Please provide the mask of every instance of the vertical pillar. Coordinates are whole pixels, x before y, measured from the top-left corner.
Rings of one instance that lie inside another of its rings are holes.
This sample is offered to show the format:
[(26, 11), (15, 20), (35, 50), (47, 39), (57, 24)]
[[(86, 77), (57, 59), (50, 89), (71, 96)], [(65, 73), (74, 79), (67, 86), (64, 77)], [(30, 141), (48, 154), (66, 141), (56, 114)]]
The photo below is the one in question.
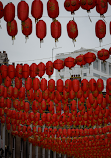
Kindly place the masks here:
[(64, 158), (66, 158), (66, 154), (65, 153)]
[(48, 158), (50, 158), (50, 150), (48, 150)]
[(61, 153), (59, 153), (59, 157), (61, 157)]
[[(29, 143), (29, 158), (32, 158), (32, 143)], [(30, 126), (32, 130), (32, 123)]]
[(20, 151), (21, 158), (23, 158), (23, 139), (21, 138)]
[(13, 153), (12, 151), (13, 155), (13, 158), (15, 158), (15, 136), (13, 136), (13, 149), (12, 147)]
[[(43, 148), (42, 151), (42, 158), (45, 158), (45, 148)], [(44, 131), (45, 125), (44, 123), (42, 130), (43, 133)]]
[[(38, 146), (36, 146), (35, 149), (35, 157), (38, 158)], [(38, 124), (36, 127), (36, 131), (38, 132)]]
[(3, 142), (3, 148), (4, 152), (3, 156), (5, 157), (5, 124), (3, 124), (2, 128), (3, 126), (2, 130)]

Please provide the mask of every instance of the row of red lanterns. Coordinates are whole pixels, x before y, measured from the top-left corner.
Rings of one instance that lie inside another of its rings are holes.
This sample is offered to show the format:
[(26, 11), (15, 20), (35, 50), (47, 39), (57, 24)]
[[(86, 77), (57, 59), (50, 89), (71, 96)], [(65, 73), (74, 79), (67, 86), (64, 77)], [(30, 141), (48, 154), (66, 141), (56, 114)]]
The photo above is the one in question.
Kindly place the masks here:
[[(99, 1), (93, 0), (90, 2), (91, 1), (75, 0), (65, 0), (64, 5), (64, 6), (66, 10), (71, 12), (72, 13), (80, 8), (81, 5), (81, 8), (88, 11), (88, 12), (96, 6), (96, 11), (102, 15), (107, 12), (108, 6), (108, 2), (111, 6), (111, 1), (109, 0), (107, 1), (107, 0), (102, 1), (98, 0)], [(15, 14), (15, 7), (13, 3), (8, 3), (3, 10), (3, 5), (1, 1), (0, 3), (1, 9), (0, 13), (0, 17), (1, 19), (4, 15), (4, 19), (6, 22), (10, 22), (14, 20)], [(32, 2), (31, 9), (31, 13), (33, 17), (37, 20), (41, 18), (43, 14), (43, 4), (41, 0), (35, 0)], [(29, 8), (28, 4), (24, 1), (22, 1), (18, 3), (17, 8), (17, 15), (19, 19), (23, 22), (23, 21), (27, 20), (29, 13)], [(47, 4), (47, 8), (48, 16), (53, 19), (57, 18), (59, 15), (59, 5), (57, 1), (58, 0), (48, 0)], [(25, 9), (25, 12), (22, 11)]]
[[(12, 39), (14, 39), (18, 31), (17, 24), (16, 20), (14, 20), (15, 16), (15, 5), (14, 7), (13, 3), (8, 3), (5, 7), (3, 12), (3, 6), (1, 2), (0, 4), (2, 8), (0, 14), (2, 15), (0, 16), (1, 18), (4, 14), (4, 19), (7, 23), (7, 31), (10, 36), (12, 36)], [(61, 25), (59, 21), (55, 19), (59, 14), (58, 2), (55, 0), (51, 0), (47, 2), (48, 13), (49, 17), (54, 19), (54, 20), (51, 24), (51, 34), (54, 39), (55, 37), (55, 41), (59, 40), (58, 39), (61, 35)], [(28, 37), (32, 32), (32, 22), (30, 18), (28, 16), (29, 9), (28, 4), (24, 1), (20, 1), (22, 2), (19, 2), (17, 10), (18, 16), (18, 17), (22, 22), (22, 32), (28, 39)], [(32, 12), (31, 10), (32, 16), (36, 19), (37, 19), (41, 18), (43, 11), (43, 5), (41, 1), (35, 0), (32, 4)], [(78, 31), (77, 24), (72, 20), (67, 24), (67, 28), (68, 36), (74, 41), (75, 39), (78, 35)], [(106, 31), (106, 25), (104, 21), (100, 20), (96, 23), (96, 25), (95, 29), (96, 35), (100, 40), (104, 37), (105, 37)], [(40, 42), (46, 35), (46, 23), (42, 20), (40, 20), (36, 25), (36, 34), (39, 39), (40, 37)], [(100, 1), (98, 1), (97, 6), (97, 11), (101, 10), (103, 11), (107, 5), (107, 0), (104, 0), (104, 3)], [(70, 6), (72, 3), (75, 8), (75, 6), (78, 2), (79, 1), (77, 0), (77, 2), (73, 1), (70, 5), (70, 0), (65, 0), (68, 1), (64, 4), (66, 4), (66, 8), (70, 7)], [(87, 5), (86, 2), (82, 2), (82, 0), (81, 1), (81, 5), (82, 3), (84, 7), (83, 7), (85, 10), (85, 3), (87, 7)], [(92, 3), (96, 4), (95, 1), (96, 0), (93, 0)], [(110, 24), (110, 34), (111, 32), (111, 22)], [(25, 7), (26, 12), (24, 13), (23, 11)], [(103, 9), (99, 8), (102, 6)], [(40, 9), (38, 10), (37, 8), (39, 7)], [(91, 8), (91, 3), (90, 6)], [(102, 11), (101, 14), (103, 13)]]
[[(26, 79), (27, 78), (28, 78), (30, 74), (30, 77), (35, 78), (37, 76), (41, 77), (40, 78), (46, 73), (49, 77), (53, 74), (54, 70), (55, 69), (59, 71), (63, 69), (65, 66), (69, 68), (69, 69), (73, 68), (76, 64), (80, 66), (81, 67), (87, 63), (90, 65), (90, 64), (96, 60), (96, 55), (94, 53), (90, 52), (87, 53), (83, 55), (80, 55), (75, 58), (71, 57), (66, 58), (64, 61), (60, 59), (56, 59), (54, 62), (50, 61), (47, 62), (46, 65), (42, 62), (41, 62), (37, 65), (36, 63), (32, 63), (30, 66), (27, 64), (22, 65), (18, 63), (15, 69), (14, 65), (8, 65), (10, 66), (4, 65), (0, 66), (0, 74), (1, 72), (0, 79), (0, 84), (1, 82), (1, 77), (4, 78), (6, 78), (8, 75), (12, 80), (15, 77), (22, 78), (22, 77)], [(111, 49), (110, 47), (109, 51), (105, 49), (98, 51), (97, 55), (99, 59), (104, 61), (108, 59), (110, 57), (111, 53)]]

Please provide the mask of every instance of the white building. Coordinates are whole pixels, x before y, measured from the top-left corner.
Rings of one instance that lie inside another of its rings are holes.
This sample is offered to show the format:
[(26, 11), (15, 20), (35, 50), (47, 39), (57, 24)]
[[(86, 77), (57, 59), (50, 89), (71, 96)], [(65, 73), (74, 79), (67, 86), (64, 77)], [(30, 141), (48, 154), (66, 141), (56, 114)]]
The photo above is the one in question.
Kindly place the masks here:
[(104, 62), (98, 59), (97, 54), (98, 50), (92, 49), (86, 49), (82, 47), (81, 48), (81, 49), (73, 51), (75, 52), (63, 53), (57, 54), (55, 58), (58, 59), (64, 60), (65, 58), (70, 57), (76, 58), (78, 55), (83, 54), (83, 55), (87, 53), (88, 52), (90, 52), (95, 53), (96, 57), (97, 57), (95, 61), (90, 65), (90, 69), (89, 66), (89, 64), (84, 65), (83, 68), (79, 68), (81, 67), (77, 65), (75, 65), (72, 69), (71, 71), (68, 67), (64, 67), (64, 69), (62, 69), (59, 73), (56, 69), (56, 81), (61, 78), (64, 82), (65, 84), (65, 80), (70, 79), (71, 77), (71, 75), (80, 76), (81, 78), (81, 80), (85, 78), (86, 79), (89, 81), (92, 77), (93, 78), (97, 81), (98, 77), (99, 78), (103, 79), (104, 83), (104, 90), (103, 92), (107, 91), (106, 90), (106, 80), (111, 77), (111, 57)]

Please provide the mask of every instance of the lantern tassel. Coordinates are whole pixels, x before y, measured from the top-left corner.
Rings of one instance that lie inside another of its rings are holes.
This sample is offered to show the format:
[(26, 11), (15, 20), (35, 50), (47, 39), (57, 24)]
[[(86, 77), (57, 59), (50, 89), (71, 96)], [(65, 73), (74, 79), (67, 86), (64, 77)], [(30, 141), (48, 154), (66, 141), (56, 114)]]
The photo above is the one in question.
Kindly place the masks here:
[(73, 41), (74, 46), (75, 48), (74, 38)]
[(100, 48), (101, 46), (102, 39), (99, 39), (100, 44)]
[(14, 37), (12, 37), (12, 45), (14, 45)]
[(56, 40), (55, 42), (55, 47), (57, 47)]
[(1, 19), (0, 22), (0, 29), (2, 29), (1, 24)]
[(91, 17), (90, 19), (89, 13), (88, 15), (90, 22), (92, 22)]

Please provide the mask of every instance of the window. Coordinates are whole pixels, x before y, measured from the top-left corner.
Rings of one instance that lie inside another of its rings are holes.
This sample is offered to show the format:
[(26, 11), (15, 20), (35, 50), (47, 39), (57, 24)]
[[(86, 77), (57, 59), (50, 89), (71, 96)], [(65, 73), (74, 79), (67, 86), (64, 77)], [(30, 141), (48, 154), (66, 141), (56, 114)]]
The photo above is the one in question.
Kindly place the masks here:
[(105, 80), (106, 82), (107, 78), (103, 76), (102, 76), (101, 75), (101, 79)]
[(101, 71), (106, 73), (106, 60), (105, 62), (101, 61)]
[(93, 63), (93, 68), (99, 70), (99, 62), (97, 58)]
[(111, 74), (111, 64), (109, 64), (109, 74)]
[(89, 64), (87, 63), (83, 66), (85, 68), (89, 68)]
[(83, 73), (83, 76), (87, 76), (87, 73)]
[(99, 75), (95, 73), (93, 73), (93, 77), (94, 76), (98, 78), (100, 78), (100, 75)]

